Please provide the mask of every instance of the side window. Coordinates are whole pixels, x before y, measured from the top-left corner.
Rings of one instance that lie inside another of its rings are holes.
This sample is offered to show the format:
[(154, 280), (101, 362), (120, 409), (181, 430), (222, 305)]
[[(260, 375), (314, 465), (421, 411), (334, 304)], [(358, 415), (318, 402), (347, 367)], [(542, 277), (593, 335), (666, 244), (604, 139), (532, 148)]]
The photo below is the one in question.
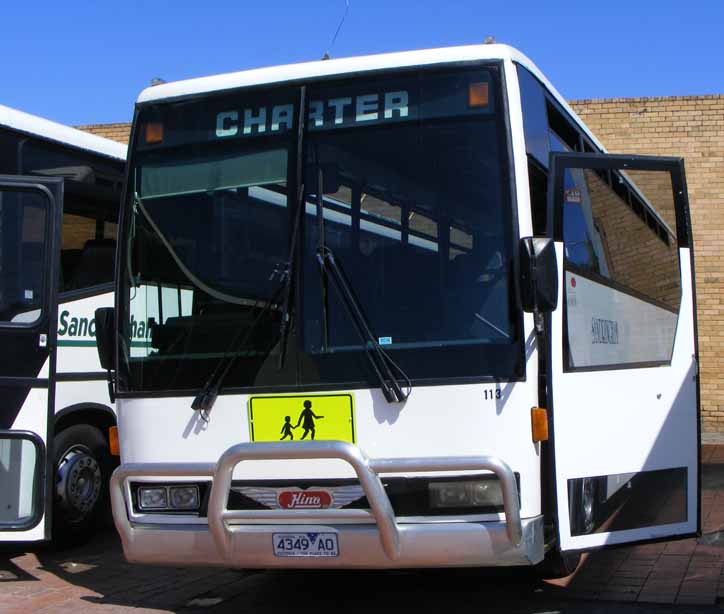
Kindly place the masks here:
[(520, 91), (527, 154), (538, 160), (546, 169), (548, 165), (548, 155), (550, 149), (548, 135), (548, 122), (546, 104), (546, 98), (543, 88), (536, 78), (523, 67), (519, 65), (517, 69)]
[(569, 168), (566, 172), (562, 193), (568, 368), (622, 367), (633, 365), (665, 363), (670, 361), (681, 297), (678, 247), (675, 234), (675, 211), (671, 175), (668, 171), (640, 171), (623, 174), (616, 170)]
[(60, 280), (61, 292), (79, 290), (113, 281), (115, 258), (115, 236), (116, 224), (77, 214), (65, 213), (63, 217)]
[(535, 77), (522, 66), (517, 67), (523, 116), (524, 134), (528, 159), (528, 169), (532, 219), (534, 235), (544, 235), (546, 227), (547, 177), (548, 156), (550, 149), (545, 91)]

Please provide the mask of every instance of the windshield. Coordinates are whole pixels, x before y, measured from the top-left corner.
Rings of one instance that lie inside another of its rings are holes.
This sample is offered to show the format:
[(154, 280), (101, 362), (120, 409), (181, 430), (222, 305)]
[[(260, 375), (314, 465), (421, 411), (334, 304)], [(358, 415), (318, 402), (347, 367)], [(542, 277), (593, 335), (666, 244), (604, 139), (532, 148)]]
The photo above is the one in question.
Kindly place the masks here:
[[(298, 87), (226, 95), (199, 103), (180, 103), (145, 110), (139, 118), (133, 170), (134, 190), (126, 250), (125, 362), (121, 380), (131, 389), (178, 390), (201, 387), (221, 357), (236, 356), (223, 387), (245, 388), (376, 385), (364, 356), (364, 346), (338, 295), (331, 291), (315, 255), (321, 245), (332, 250), (377, 340), (414, 381), (521, 376), (522, 348), (511, 283), (513, 234), (505, 129), (501, 118), (497, 69), (490, 67), (443, 72), (419, 72), (312, 85), (305, 91), (306, 122), (301, 144), (296, 124), (301, 93)], [(282, 369), (277, 362), (283, 286), (287, 278), (296, 207), (302, 206), (291, 310), (293, 320)], [(324, 216), (316, 214), (321, 199)], [(241, 348), (230, 342), (242, 338)]]

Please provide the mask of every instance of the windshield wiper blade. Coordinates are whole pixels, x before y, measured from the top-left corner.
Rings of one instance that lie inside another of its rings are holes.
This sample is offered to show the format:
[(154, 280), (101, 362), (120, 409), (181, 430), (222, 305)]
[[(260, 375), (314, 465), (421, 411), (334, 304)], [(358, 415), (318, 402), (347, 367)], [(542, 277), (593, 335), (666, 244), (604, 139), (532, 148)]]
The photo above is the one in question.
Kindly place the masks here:
[(280, 345), (278, 363), (278, 368), (282, 370), (286, 357), (287, 338), (291, 327), (292, 292), (296, 275), (296, 257), (298, 249), (297, 245), (302, 223), (303, 215), (306, 204), (304, 196), (304, 185), (302, 175), (304, 149), (303, 145), (306, 110), (306, 85), (301, 85), (297, 123), (296, 168), (296, 182), (299, 187), (296, 202), (297, 207), (290, 244), (290, 250), (285, 272), (286, 276), (284, 290), (284, 296), (280, 326)]
[[(331, 248), (326, 246), (325, 235), (323, 171), (319, 166), (319, 154), (315, 152), (317, 175), (317, 216), (318, 244), (316, 255), (320, 267), (321, 281), (320, 299), (322, 303), (323, 348), (325, 352), (328, 346), (327, 295), (327, 272), (331, 273), (333, 284), (353, 324), (364, 344), (365, 353), (376, 376), (385, 399), (390, 403), (400, 403), (406, 401), (412, 390), (411, 381), (404, 371), (400, 368), (382, 348), (373, 333), (368, 321)], [(405, 389), (399, 384), (398, 377), (405, 381)]]
[(212, 408), (220, 391), (225, 378), (240, 356), (240, 349), (244, 346), (256, 329), (258, 325), (274, 305), (278, 304), (278, 299), (284, 285), (277, 289), (251, 324), (247, 329), (240, 328), (224, 354), (231, 354), (221, 359), (203, 387), (198, 392), (191, 405), (192, 409), (199, 411), (204, 420), (208, 420), (208, 413)]
[[(329, 272), (334, 286), (353, 324), (364, 344), (365, 351), (380, 385), (381, 390), (386, 400), (390, 403), (400, 403), (406, 401), (412, 390), (411, 380), (383, 349), (374, 335), (367, 319), (361, 307), (348, 283), (332, 250), (324, 245), (320, 245), (317, 251), (317, 258), (323, 275)], [(400, 377), (405, 382), (404, 390), (399, 381)]]
[(289, 256), (286, 265), (281, 274), (285, 283), (283, 287), (284, 293), (279, 333), (280, 333), (278, 368), (281, 369), (283, 367), (286, 355), (287, 338), (291, 327), (291, 321), (292, 291), (295, 279), (296, 259), (298, 237), (300, 233), (301, 226), (302, 212), (305, 206), (304, 197), (304, 184), (301, 183), (297, 201), (297, 208), (290, 245)]

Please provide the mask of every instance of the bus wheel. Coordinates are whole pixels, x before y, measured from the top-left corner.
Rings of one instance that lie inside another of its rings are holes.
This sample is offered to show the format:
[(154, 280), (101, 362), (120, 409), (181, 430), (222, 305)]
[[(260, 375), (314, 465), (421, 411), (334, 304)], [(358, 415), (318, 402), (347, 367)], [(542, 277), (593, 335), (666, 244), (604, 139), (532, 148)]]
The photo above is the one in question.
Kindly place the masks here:
[(591, 533), (596, 528), (598, 496), (599, 486), (597, 478), (584, 478), (579, 480), (573, 490), (571, 499), (572, 507), (570, 511), (573, 533), (578, 535)]
[(57, 434), (54, 439), (55, 481), (53, 517), (53, 539), (60, 545), (73, 544), (81, 542), (88, 538), (108, 507), (108, 482), (110, 475), (111, 459), (106, 440), (98, 429), (89, 425), (79, 424), (71, 426)]

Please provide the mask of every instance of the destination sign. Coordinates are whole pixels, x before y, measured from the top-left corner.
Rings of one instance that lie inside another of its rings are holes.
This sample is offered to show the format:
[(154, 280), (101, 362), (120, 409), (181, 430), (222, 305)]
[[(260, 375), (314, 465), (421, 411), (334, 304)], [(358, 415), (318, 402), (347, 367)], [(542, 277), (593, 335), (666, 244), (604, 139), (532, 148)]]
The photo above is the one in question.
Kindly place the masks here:
[[(402, 90), (379, 93), (371, 93), (310, 101), (307, 117), (309, 130), (321, 129), (409, 117), (409, 92)], [(263, 106), (218, 112), (216, 119), (216, 136), (222, 138), (243, 135), (270, 133), (291, 130), (294, 126), (294, 106), (290, 104)]]
[[(495, 113), (494, 81), (491, 70), (455, 71), (424, 75), (418, 74), (323, 83), (308, 86), (305, 99), (305, 127), (310, 133), (400, 123), (477, 116), (489, 116)], [(294, 87), (273, 87), (238, 92), (197, 102), (181, 102), (150, 107), (142, 111), (140, 148), (171, 147), (190, 143), (217, 142), (290, 135), (298, 130), (300, 90)]]

